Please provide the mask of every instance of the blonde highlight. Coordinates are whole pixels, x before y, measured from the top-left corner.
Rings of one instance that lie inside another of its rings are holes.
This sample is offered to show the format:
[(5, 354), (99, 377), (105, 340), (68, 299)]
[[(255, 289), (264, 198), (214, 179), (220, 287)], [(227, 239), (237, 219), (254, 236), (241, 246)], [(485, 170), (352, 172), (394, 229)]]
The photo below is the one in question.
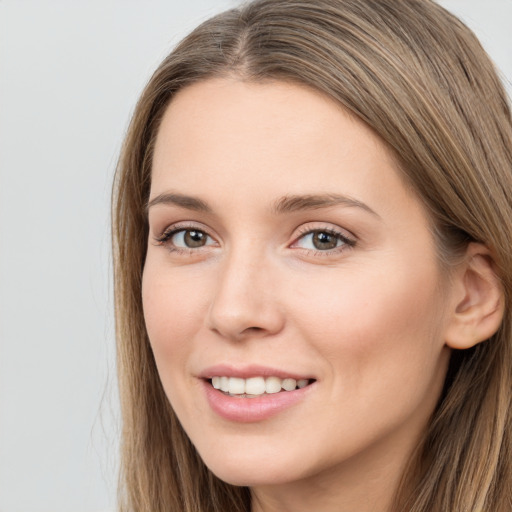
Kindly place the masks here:
[(119, 377), (123, 418), (120, 510), (124, 512), (177, 511), (191, 512), (250, 511), (250, 490), (224, 484), (205, 467), (179, 423), (162, 389), (144, 323), (141, 286), (148, 232), (145, 210), (151, 181), (152, 149), (163, 113), (175, 94), (191, 84), (215, 76), (234, 76), (251, 82), (283, 80), (301, 83), (322, 92), (364, 121), (394, 150), (407, 182), (423, 202), (432, 220), (441, 259), (447, 267), (469, 241), (479, 241), (491, 249), (505, 294), (506, 312), (501, 328), (491, 339), (467, 351), (454, 352), (443, 396), (396, 496), (395, 510), (415, 512), (480, 511), (505, 512), (512, 509), (512, 312), (510, 306), (512, 291), (512, 126), (509, 102), (494, 67), (474, 35), (457, 19), (431, 0), (258, 0), (208, 20), (180, 43), (155, 72), (139, 101), (122, 150), (115, 181), (112, 207), (114, 275)]

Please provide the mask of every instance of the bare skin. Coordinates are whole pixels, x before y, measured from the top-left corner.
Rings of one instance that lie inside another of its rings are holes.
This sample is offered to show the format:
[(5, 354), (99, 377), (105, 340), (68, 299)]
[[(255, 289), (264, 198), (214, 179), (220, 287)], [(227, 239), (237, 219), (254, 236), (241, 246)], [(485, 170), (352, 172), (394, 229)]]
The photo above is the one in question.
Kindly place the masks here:
[[(149, 211), (150, 232), (143, 282), (143, 301), (148, 332), (164, 389), (182, 424), (206, 464), (220, 478), (232, 484), (252, 487), (254, 512), (386, 512), (406, 463), (425, 428), (441, 392), (450, 352), (446, 344), (447, 333), (453, 328), (452, 307), (463, 291), (442, 276), (427, 216), (421, 203), (404, 185), (391, 152), (370, 129), (320, 94), (303, 87), (282, 83), (252, 84), (233, 79), (213, 79), (185, 88), (170, 104), (162, 122), (155, 149)], [(213, 364), (248, 372), (255, 365), (309, 378), (310, 383), (301, 398), (273, 415), (252, 421), (237, 421), (218, 414), (207, 395), (216, 396), (206, 371)]]

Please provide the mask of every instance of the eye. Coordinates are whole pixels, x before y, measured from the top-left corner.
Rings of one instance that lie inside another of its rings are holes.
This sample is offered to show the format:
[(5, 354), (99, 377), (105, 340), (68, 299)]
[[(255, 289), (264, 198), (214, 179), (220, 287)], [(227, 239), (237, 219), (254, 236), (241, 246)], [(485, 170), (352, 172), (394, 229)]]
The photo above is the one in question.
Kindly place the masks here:
[(176, 247), (185, 248), (198, 248), (207, 245), (212, 241), (210, 237), (203, 231), (195, 229), (188, 229), (175, 232), (168, 240)]
[(300, 236), (292, 246), (308, 250), (327, 252), (332, 251), (345, 246), (355, 246), (355, 241), (350, 239), (340, 232), (330, 229), (319, 229), (315, 230), (309, 230)]
[(168, 229), (160, 236), (155, 239), (159, 244), (168, 246), (170, 250), (198, 249), (216, 244), (213, 238), (204, 231), (196, 228), (188, 228), (174, 227)]

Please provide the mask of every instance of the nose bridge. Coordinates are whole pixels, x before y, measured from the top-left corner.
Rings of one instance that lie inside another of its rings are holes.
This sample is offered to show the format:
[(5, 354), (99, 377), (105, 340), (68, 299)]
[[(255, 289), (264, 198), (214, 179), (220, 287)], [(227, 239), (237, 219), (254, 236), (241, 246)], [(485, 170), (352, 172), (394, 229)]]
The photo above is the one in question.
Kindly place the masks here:
[(260, 336), (277, 332), (282, 328), (283, 319), (276, 295), (275, 284), (272, 278), (274, 274), (273, 269), (265, 250), (249, 240), (232, 248), (226, 255), (220, 267), (217, 279), (215, 292), (210, 306), (209, 319), (210, 328), (225, 337), (235, 339), (251, 334)]

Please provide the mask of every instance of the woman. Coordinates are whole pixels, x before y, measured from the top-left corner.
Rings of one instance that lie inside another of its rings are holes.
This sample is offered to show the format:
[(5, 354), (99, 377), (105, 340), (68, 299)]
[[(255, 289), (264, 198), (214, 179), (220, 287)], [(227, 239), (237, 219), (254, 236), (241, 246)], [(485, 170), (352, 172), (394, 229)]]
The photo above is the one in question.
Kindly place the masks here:
[(152, 77), (137, 106), (120, 161), (114, 194), (114, 246), (119, 369), (123, 413), (122, 510), (231, 511), (507, 511), (511, 509), (511, 352), (512, 132), (509, 105), (494, 69), (475, 37), (463, 24), (432, 1), (423, 0), (260, 0), (213, 18), (196, 29), (167, 57)]

